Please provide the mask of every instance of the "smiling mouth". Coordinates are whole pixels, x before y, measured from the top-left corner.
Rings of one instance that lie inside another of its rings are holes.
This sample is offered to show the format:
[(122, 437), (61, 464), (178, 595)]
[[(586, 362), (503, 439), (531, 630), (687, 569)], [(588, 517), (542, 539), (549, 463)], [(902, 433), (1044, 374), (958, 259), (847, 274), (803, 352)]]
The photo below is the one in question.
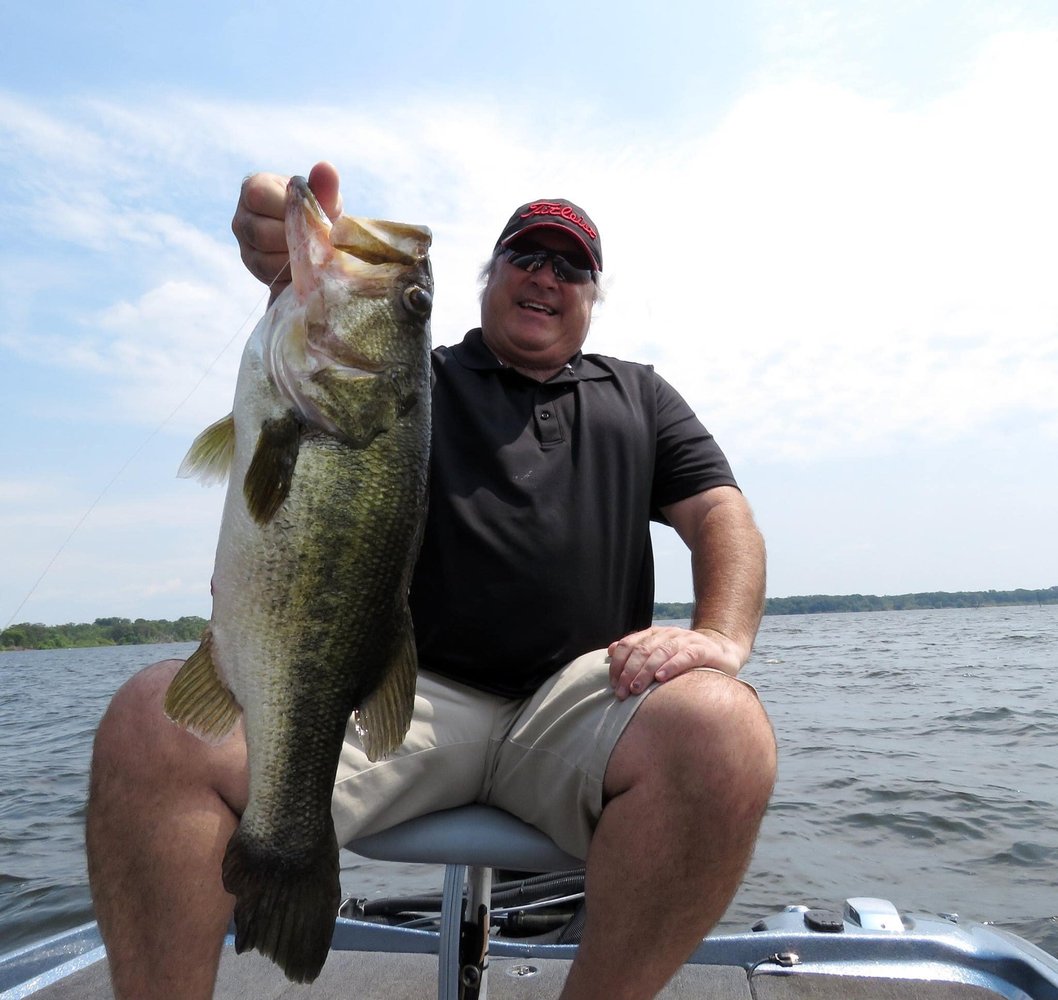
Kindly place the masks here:
[(541, 303), (530, 300), (524, 300), (518, 303), (520, 308), (541, 313), (545, 315), (552, 316), (556, 314), (556, 310)]

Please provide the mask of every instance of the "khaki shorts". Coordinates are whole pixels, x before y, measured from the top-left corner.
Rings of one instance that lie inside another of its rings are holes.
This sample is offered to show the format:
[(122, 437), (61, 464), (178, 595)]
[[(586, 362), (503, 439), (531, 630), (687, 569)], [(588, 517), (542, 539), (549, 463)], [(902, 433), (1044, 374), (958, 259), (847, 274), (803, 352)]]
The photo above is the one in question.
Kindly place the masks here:
[(650, 692), (618, 702), (611, 689), (606, 649), (578, 657), (553, 677), (529, 700), (512, 700), (482, 692), (422, 670), (418, 678), (413, 722), (403, 746), (390, 757), (370, 763), (350, 722), (337, 772), (332, 808), (339, 845), (433, 811), (478, 802), (498, 806), (542, 830), (569, 854), (584, 858), (603, 805), (602, 784), (610, 755), (629, 720)]

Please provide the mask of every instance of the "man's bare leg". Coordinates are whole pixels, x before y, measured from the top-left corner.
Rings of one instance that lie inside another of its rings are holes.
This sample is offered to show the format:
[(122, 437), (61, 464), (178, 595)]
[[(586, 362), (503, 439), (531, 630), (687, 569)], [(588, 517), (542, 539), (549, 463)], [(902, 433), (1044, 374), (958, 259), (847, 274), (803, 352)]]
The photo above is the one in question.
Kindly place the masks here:
[(86, 828), (89, 879), (97, 918), (107, 950), (115, 996), (119, 1000), (211, 998), (223, 936), (231, 917), (233, 900), (222, 888), (220, 866), (226, 844), (246, 804), (248, 773), (242, 727), (214, 748), (165, 719), (161, 701), (181, 661), (169, 660), (149, 667), (120, 688), (103, 719), (95, 740)]
[(742, 880), (774, 782), (776, 755), (771, 723), (751, 690), (720, 673), (696, 671), (679, 677), (655, 689), (636, 713), (611, 755), (604, 782), (606, 802), (590, 847), (587, 863), (587, 920), (581, 945), (561, 999), (604, 998), (608, 1000), (643, 1000), (655, 996), (724, 913)]

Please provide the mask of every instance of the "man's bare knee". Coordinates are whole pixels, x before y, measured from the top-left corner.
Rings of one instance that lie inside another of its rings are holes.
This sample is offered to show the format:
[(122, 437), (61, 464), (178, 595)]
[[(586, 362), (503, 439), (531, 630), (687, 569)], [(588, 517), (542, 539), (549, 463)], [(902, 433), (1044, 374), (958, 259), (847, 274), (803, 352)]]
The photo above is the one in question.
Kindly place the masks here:
[(639, 778), (655, 783), (668, 777), (685, 791), (698, 783), (684, 784), (693, 776), (712, 777), (711, 783), (720, 787), (736, 787), (765, 803), (775, 782), (776, 748), (770, 720), (751, 688), (717, 671), (693, 671), (655, 688), (637, 712), (613, 752), (604, 783), (608, 794), (615, 794)]
[(93, 757), (93, 771), (116, 769), (130, 777), (137, 772), (148, 772), (165, 766), (165, 760), (175, 754), (172, 745), (178, 738), (175, 728), (164, 715), (164, 696), (169, 683), (182, 663), (177, 660), (166, 660), (146, 668), (125, 682), (115, 694), (101, 720), (95, 738)]
[(762, 813), (773, 789), (777, 765), (777, 751), (773, 729), (764, 709), (752, 688), (733, 679), (711, 672), (697, 672), (688, 686), (698, 688), (689, 694), (687, 710), (691, 719), (689, 728), (693, 734), (682, 749), (690, 754), (689, 764), (697, 766), (704, 779), (710, 775), (714, 780), (707, 780), (710, 795), (716, 795), (725, 788), (754, 812), (758, 807)]
[(164, 711), (164, 698), (170, 682), (182, 664), (181, 660), (167, 660), (153, 664), (131, 678), (117, 691), (101, 721), (96, 736), (93, 755), (91, 797), (105, 793), (109, 784), (119, 782), (129, 790), (140, 784), (157, 789), (172, 781), (209, 786), (215, 789), (234, 811), (241, 812), (245, 805), (247, 776), (246, 754), (241, 721), (234, 732), (218, 744), (211, 746), (168, 719)]
[(170, 721), (164, 714), (164, 695), (181, 661), (162, 661), (135, 675), (116, 693), (99, 726), (94, 750), (86, 824), (89, 881), (99, 925), (107, 949), (115, 997), (211, 996), (223, 930), (231, 917), (231, 897), (225, 893), (220, 875), (222, 854), (245, 804), (247, 792), (246, 754), (241, 725), (223, 743), (212, 747)]

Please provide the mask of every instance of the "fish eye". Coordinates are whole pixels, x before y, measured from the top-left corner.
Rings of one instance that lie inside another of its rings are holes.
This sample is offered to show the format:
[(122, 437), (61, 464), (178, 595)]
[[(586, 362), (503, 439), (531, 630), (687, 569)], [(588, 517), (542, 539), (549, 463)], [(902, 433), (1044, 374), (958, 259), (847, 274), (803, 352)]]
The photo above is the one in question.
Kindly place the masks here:
[(419, 285), (412, 285), (405, 289), (402, 296), (404, 305), (411, 313), (420, 316), (428, 316), (432, 307), (432, 295), (427, 289)]

